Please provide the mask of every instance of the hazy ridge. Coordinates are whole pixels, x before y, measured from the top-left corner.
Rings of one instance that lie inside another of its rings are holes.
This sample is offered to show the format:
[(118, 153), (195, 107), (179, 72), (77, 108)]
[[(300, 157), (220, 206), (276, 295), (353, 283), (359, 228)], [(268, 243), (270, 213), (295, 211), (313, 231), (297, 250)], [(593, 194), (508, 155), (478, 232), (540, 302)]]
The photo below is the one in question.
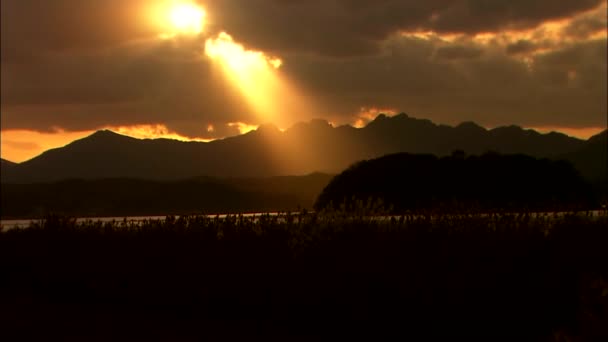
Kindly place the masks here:
[(315, 172), (338, 173), (357, 161), (400, 152), (433, 154), (439, 156), (449, 155), (453, 150), (462, 150), (469, 154), (479, 154), (489, 151), (504, 153), (520, 153), (538, 157), (565, 158), (574, 162), (583, 174), (595, 177), (603, 175), (601, 168), (606, 166), (599, 158), (605, 158), (605, 132), (586, 141), (558, 133), (541, 134), (533, 130), (526, 130), (516, 126), (506, 126), (488, 130), (472, 122), (466, 122), (454, 127), (414, 118), (402, 114), (392, 117), (381, 115), (361, 129), (348, 126), (333, 127), (323, 119), (297, 124), (283, 132), (269, 124), (247, 134), (209, 142), (186, 142), (164, 139), (137, 139), (106, 131), (99, 131), (64, 147), (50, 150), (32, 159), (19, 164), (2, 161), (1, 179), (3, 183), (51, 182), (68, 179), (130, 178), (156, 180), (174, 180), (205, 176), (214, 177), (265, 177), (309, 174)]

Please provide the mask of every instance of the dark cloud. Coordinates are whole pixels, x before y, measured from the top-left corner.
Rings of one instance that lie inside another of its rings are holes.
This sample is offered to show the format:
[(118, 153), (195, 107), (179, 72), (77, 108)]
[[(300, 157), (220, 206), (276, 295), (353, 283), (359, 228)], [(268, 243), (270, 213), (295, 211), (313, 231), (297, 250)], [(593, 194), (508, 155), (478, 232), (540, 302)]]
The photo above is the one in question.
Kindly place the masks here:
[[(606, 40), (600, 40), (579, 44), (533, 58), (531, 66), (522, 60), (513, 58), (497, 52), (488, 53), (476, 59), (470, 59), (462, 63), (447, 63), (432, 56), (437, 44), (431, 40), (403, 37), (393, 40), (383, 55), (342, 61), (319, 61), (300, 63), (300, 69), (294, 71), (313, 88), (320, 89), (334, 105), (332, 112), (351, 113), (362, 107), (394, 108), (441, 122), (450, 123), (472, 120), (490, 126), (512, 123), (527, 125), (562, 125), (576, 127), (601, 126), (605, 123), (606, 103)], [(559, 73), (552, 81), (547, 75)], [(574, 80), (568, 79), (576, 73)]]
[(45, 1), (35, 0), (2, 0), (1, 5), (2, 18), (1, 25), (1, 35), (3, 47), (10, 46), (10, 50), (17, 48), (23, 49), (35, 54), (41, 49), (59, 50), (64, 49), (93, 48), (121, 43), (132, 39), (146, 37), (154, 33), (149, 26), (141, 25), (142, 15), (138, 12), (151, 2), (144, 0), (49, 0)]
[(506, 51), (509, 55), (526, 54), (527, 54), (536, 50), (539, 46), (530, 40), (522, 39), (507, 45), (506, 47)]
[[(439, 0), (435, 1), (393, 0), (238, 0), (206, 1), (210, 22), (204, 36), (160, 41), (158, 32), (137, 23), (135, 11), (150, 0), (1, 0), (1, 123), (3, 129), (31, 129), (50, 132), (57, 127), (67, 130), (87, 130), (110, 126), (162, 124), (184, 136), (214, 138), (238, 133), (238, 126), (229, 123), (261, 124), (261, 119), (203, 52), (205, 39), (223, 30), (248, 47), (279, 56), (285, 61), (280, 73), (316, 104), (318, 111), (306, 117), (293, 115), (294, 108), (284, 108), (283, 121), (289, 123), (322, 116), (337, 122), (351, 122), (361, 108), (389, 108), (446, 123), (473, 120), (489, 126), (514, 123), (523, 125), (584, 127), (605, 125), (606, 107), (606, 38), (589, 40), (590, 35), (602, 29), (602, 11), (584, 12), (606, 2), (600, 0), (562, 1), (536, 0)], [(474, 33), (494, 32), (498, 38), (507, 29), (533, 28), (548, 20), (571, 17), (579, 13), (553, 42), (540, 35), (482, 42), (474, 39)], [(443, 37), (444, 33), (462, 33), (456, 40)], [(434, 31), (426, 37), (412, 33)]]
[(80, 130), (101, 127), (105, 125), (125, 125), (147, 123), (188, 122), (189, 134), (206, 133), (207, 122), (192, 126), (192, 121), (199, 121), (203, 118), (210, 122), (250, 121), (255, 118), (248, 113), (246, 105), (234, 95), (230, 85), (222, 78), (218, 71), (213, 71), (209, 59), (201, 57), (201, 47), (190, 40), (179, 44), (168, 41), (127, 48), (122, 47), (85, 54), (65, 54), (42, 57), (39, 62), (30, 64), (4, 65), (1, 76), (2, 102), (2, 128), (34, 128), (40, 130), (52, 130), (58, 123), (67, 130)]
[(468, 59), (480, 57), (483, 53), (482, 49), (478, 47), (473, 47), (457, 45), (452, 46), (439, 47), (436, 51), (436, 57), (440, 59), (452, 60), (463, 59)]
[[(210, 14), (208, 32), (228, 31), (236, 38), (262, 50), (286, 53), (291, 51), (316, 53), (335, 56), (366, 54), (377, 52), (382, 41), (396, 32), (416, 30), (430, 30), (461, 33), (495, 32), (507, 28), (531, 28), (547, 20), (563, 18), (597, 7), (606, 0), (555, 1), (551, 0), (291, 0), (237, 0), (201, 1)], [(1, 23), (2, 43), (11, 47), (3, 52), (2, 59), (15, 60), (17, 55), (36, 54), (42, 49), (58, 50), (96, 48), (154, 36), (157, 28), (143, 23), (146, 19), (143, 10), (162, 1), (136, 0), (3, 0), (1, 4), (4, 15)], [(582, 29), (585, 25), (594, 27), (598, 24), (590, 21), (572, 28), (573, 32)]]
[(463, 32), (467, 33), (492, 32), (507, 28), (531, 28), (545, 21), (567, 17), (599, 6), (603, 1), (599, 0), (558, 1), (542, 0), (455, 0), (435, 14), (432, 28), (442, 32)]
[(336, 56), (371, 53), (376, 52), (380, 47), (379, 42), (399, 31), (430, 30), (445, 33), (468, 33), (496, 32), (508, 28), (532, 28), (544, 21), (563, 18), (595, 8), (605, 0), (556, 1), (552, 0), (433, 0), (429, 1), (409, 0), (321, 0), (291, 1), (269, 0), (226, 0), (206, 3), (218, 24), (218, 29), (226, 29), (237, 37), (265, 50), (286, 52), (291, 51), (308, 52)]
[(564, 31), (565, 34), (578, 38), (586, 38), (594, 34), (602, 31), (606, 32), (607, 28), (607, 16), (608, 16), (606, 11), (608, 8), (603, 8), (605, 9), (586, 15), (582, 16), (574, 20), (568, 25)]

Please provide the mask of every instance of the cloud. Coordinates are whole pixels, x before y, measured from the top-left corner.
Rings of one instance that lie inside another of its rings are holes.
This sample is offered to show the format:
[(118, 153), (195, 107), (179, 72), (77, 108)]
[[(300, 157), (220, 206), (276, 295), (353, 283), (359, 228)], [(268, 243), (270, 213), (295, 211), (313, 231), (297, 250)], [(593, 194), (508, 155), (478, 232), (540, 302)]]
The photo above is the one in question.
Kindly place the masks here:
[(466, 59), (470, 59), (480, 57), (483, 53), (483, 49), (476, 47), (470, 47), (458, 45), (452, 46), (438, 47), (434, 55), (438, 58), (449, 60)]
[(529, 40), (524, 39), (520, 39), (513, 43), (508, 44), (506, 47), (506, 52), (511, 55), (524, 54), (528, 54), (528, 53), (536, 51), (538, 47), (539, 46)]
[(606, 15), (608, 8), (607, 4), (605, 3), (597, 9), (598, 10), (582, 15), (571, 21), (564, 31), (565, 34), (578, 38), (586, 38), (595, 34), (601, 33), (606, 34), (608, 19)]
[(519, 29), (532, 28), (546, 21), (567, 18), (598, 7), (604, 0), (555, 1), (551, 0), (440, 0), (429, 1), (407, 0), (317, 0), (295, 1), (257, 0), (227, 0), (210, 2), (206, 4), (218, 23), (234, 36), (264, 50), (287, 52), (303, 52), (334, 56), (372, 54), (378, 51), (383, 40), (400, 31), (433, 31), (441, 33), (463, 33), (470, 34), (496, 32), (513, 28)]
[[(105, 46), (111, 46), (132, 40), (148, 37), (155, 33), (150, 25), (142, 23), (142, 9), (149, 5), (151, 1), (141, 0), (54, 0), (50, 1), (28, 0), (6, 0), (1, 3), (2, 18), (1, 27), (1, 38), (4, 46), (10, 46), (9, 55), (14, 50), (36, 54), (42, 50), (59, 51), (64, 50), (97, 48)], [(3, 62), (5, 61), (5, 48), (2, 48)]]
[(264, 123), (211, 59), (205, 55), (205, 40), (225, 31), (246, 48), (282, 59), (283, 63), (276, 76), (314, 106), (314, 110), (298, 108), (302, 102), (288, 102), (276, 94), (261, 94), (273, 102), (287, 103), (275, 117), (282, 126), (320, 116), (339, 124), (369, 121), (360, 108), (384, 108), (447, 123), (473, 120), (488, 126), (512, 123), (538, 127), (605, 127), (606, 107), (606, 0), (557, 1), (457, 0), (418, 1), (410, 0), (311, 0), (307, 1), (247, 0), (205, 1), (209, 21), (202, 34), (159, 39), (163, 26), (150, 20), (146, 8), (162, 5), (169, 0), (1, 0), (1, 121), (2, 131), (24, 129), (50, 133), (58, 129), (69, 131), (87, 131), (108, 127), (138, 127), (163, 124), (167, 131), (188, 138), (212, 139), (237, 134), (244, 128)]

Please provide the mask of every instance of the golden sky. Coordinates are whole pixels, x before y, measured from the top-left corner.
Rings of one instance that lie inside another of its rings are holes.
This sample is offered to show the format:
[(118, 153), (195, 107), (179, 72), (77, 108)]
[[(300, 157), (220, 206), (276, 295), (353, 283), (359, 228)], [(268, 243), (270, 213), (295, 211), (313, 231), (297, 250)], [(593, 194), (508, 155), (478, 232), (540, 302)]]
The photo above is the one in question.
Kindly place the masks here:
[(606, 128), (607, 106), (607, 0), (553, 1), (387, 0), (314, 0), (303, 1), (241, 0), (205, 1), (183, 0), (1, 0), (0, 114), (2, 158), (20, 162), (101, 129), (112, 129), (124, 134), (144, 138), (163, 137), (206, 141), (238, 134), (269, 122), (283, 128), (319, 117), (337, 124), (365, 125), (375, 114), (403, 112), (440, 123), (455, 125), (466, 120), (488, 127), (515, 124), (544, 131), (557, 130), (584, 139)]

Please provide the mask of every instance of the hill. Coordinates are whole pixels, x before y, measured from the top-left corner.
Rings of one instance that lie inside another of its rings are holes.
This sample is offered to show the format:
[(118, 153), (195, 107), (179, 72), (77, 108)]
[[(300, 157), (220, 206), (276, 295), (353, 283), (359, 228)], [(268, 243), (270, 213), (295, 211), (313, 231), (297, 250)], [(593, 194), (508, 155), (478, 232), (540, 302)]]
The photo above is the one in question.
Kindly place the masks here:
[(41, 217), (50, 213), (81, 217), (177, 215), (256, 212), (293, 211), (303, 208), (310, 209), (319, 194), (333, 176), (324, 174), (313, 174), (305, 176), (237, 179), (202, 178), (176, 181), (159, 181), (127, 179), (71, 180), (49, 183), (19, 184), (2, 184), (0, 214), (1, 219), (30, 218)]
[(9, 179), (13, 179), (18, 177), (15, 173), (16, 167), (17, 169), (17, 164), (13, 162), (3, 159), (0, 158), (0, 177), (2, 180)]
[(401, 153), (361, 162), (354, 165), (334, 178), (323, 191), (315, 205), (315, 209), (342, 208), (348, 211), (355, 211), (361, 209), (372, 209), (371, 204), (379, 201), (380, 209), (386, 209), (393, 213), (400, 213), (410, 210), (438, 210), (444, 212), (452, 210), (481, 210), (486, 211), (505, 210), (559, 210), (586, 209), (596, 204), (590, 187), (571, 164), (565, 161), (554, 161), (547, 159), (539, 159), (523, 155), (503, 155), (495, 153), (466, 157), (461, 153), (441, 158), (431, 155), (417, 155)]
[(472, 154), (479, 154), (490, 150), (505, 153), (522, 153), (539, 157), (552, 157), (569, 154), (581, 148), (585, 142), (559, 133), (542, 134), (515, 126), (501, 127), (488, 130), (468, 121), (455, 127), (434, 124), (430, 121), (413, 118), (403, 113), (392, 117), (381, 115), (361, 129), (348, 126), (334, 127), (324, 120), (318, 120), (297, 124), (283, 132), (268, 124), (246, 134), (210, 142), (185, 142), (165, 139), (145, 140), (135, 139), (108, 131), (100, 131), (61, 148), (46, 151), (39, 156), (15, 166), (11, 172), (2, 172), (2, 183), (48, 182), (74, 178), (89, 179), (112, 178), (133, 178), (155, 180), (176, 180), (203, 176), (216, 177), (265, 177), (289, 175), (303, 175), (315, 172), (338, 173), (357, 161), (399, 152), (426, 153), (442, 156), (448, 155), (457, 148)]
[(16, 165), (16, 163), (9, 161), (5, 159), (0, 158), (0, 165), (5, 166), (9, 166)]
[(588, 139), (578, 150), (561, 156), (561, 158), (571, 161), (581, 172), (587, 179), (594, 181), (606, 181), (608, 177), (608, 129)]

